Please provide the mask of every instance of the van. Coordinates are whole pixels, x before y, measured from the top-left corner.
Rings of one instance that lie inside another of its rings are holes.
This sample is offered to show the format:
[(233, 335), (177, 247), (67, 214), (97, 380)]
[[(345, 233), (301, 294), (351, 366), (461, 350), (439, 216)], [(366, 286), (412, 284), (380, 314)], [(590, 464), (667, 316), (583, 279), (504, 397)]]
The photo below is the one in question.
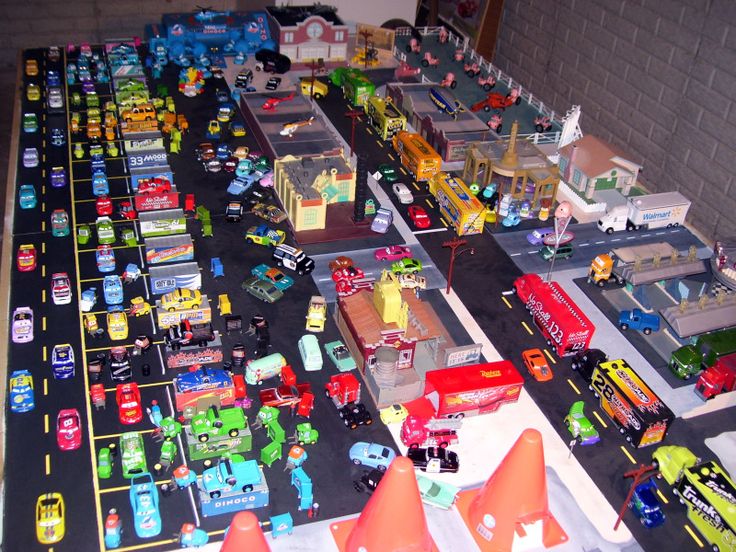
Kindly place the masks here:
[(323, 366), (323, 360), (317, 337), (312, 334), (306, 334), (298, 340), (298, 349), (306, 371), (314, 371), (321, 370)]
[(379, 208), (372, 222), (371, 226), (371, 230), (378, 233), (386, 233), (390, 227), (393, 221), (393, 215), (391, 210), (383, 208)]
[(272, 50), (262, 49), (256, 52), (255, 57), (257, 62), (255, 67), (257, 71), (262, 70), (269, 73), (277, 73), (282, 74), (288, 72), (291, 66), (291, 60), (286, 56)]
[(328, 86), (324, 82), (315, 79), (313, 83), (311, 78), (304, 78), (300, 80), (300, 90), (303, 95), (308, 96), (312, 96), (318, 100), (324, 97), (328, 94)]
[(136, 122), (156, 119), (156, 112), (154, 108), (151, 104), (146, 103), (128, 109), (121, 112), (121, 118), (126, 122)]
[(311, 273), (314, 269), (314, 261), (309, 257), (300, 249), (288, 245), (282, 244), (276, 247), (271, 256), (278, 266), (284, 266), (302, 275)]
[(287, 365), (285, 358), (279, 353), (274, 353), (258, 359), (252, 359), (246, 362), (245, 375), (246, 383), (252, 385), (256, 384), (261, 385), (264, 380), (272, 377), (276, 377), (280, 375), (283, 367)]
[(568, 243), (569, 244), (563, 244), (558, 247), (556, 253), (553, 245), (546, 245), (539, 250), (539, 253), (542, 258), (547, 261), (551, 261), (553, 257), (556, 259), (566, 259), (571, 257), (573, 253), (573, 248), (572, 244)]

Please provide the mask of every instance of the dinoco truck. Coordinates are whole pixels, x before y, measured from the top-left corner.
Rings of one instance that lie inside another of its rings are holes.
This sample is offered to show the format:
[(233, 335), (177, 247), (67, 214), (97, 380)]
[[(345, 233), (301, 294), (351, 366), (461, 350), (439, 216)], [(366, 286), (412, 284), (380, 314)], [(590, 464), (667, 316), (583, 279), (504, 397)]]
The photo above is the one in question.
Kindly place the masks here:
[(706, 400), (710, 399), (722, 393), (733, 391), (736, 387), (736, 354), (731, 354), (719, 357), (713, 365), (702, 372), (695, 385), (694, 391), (701, 399)]
[(599, 398), (601, 407), (625, 437), (625, 440), (637, 448), (659, 443), (663, 440), (674, 418), (674, 414), (623, 359), (600, 362), (592, 374), (591, 388), (595, 396)]
[(670, 370), (677, 376), (683, 379), (688, 379), (692, 376), (698, 374), (702, 369), (706, 369), (715, 364), (716, 360), (723, 356), (736, 353), (736, 328), (728, 329), (701, 335), (694, 343), (680, 347), (672, 353), (669, 365)]
[(659, 447), (653, 454), (653, 462), (668, 483), (674, 487), (673, 492), (679, 496), (680, 500), (687, 508), (687, 517), (701, 534), (713, 550), (722, 552), (733, 550), (736, 539), (736, 487), (726, 472), (714, 461), (700, 462), (691, 451), (684, 447), (676, 446)]
[(516, 279), (514, 283), (514, 289), (533, 317), (535, 323), (547, 341), (548, 345), (554, 348), (556, 353), (561, 357), (569, 356), (588, 348), (595, 329), (595, 327), (580, 309), (564, 291), (557, 282), (546, 282), (537, 274), (526, 274)]
[(401, 441), (407, 446), (411, 448), (433, 446), (438, 446), (444, 448), (450, 445), (458, 442), (457, 430), (463, 422), (459, 419), (429, 419), (413, 415), (409, 415), (403, 422), (401, 427), (400, 434)]
[(462, 418), (466, 416), (482, 414), (496, 411), (501, 405), (517, 401), (525, 380), (509, 360), (428, 371), (426, 375), (425, 395), (434, 408), (436, 417), (441, 418)]
[(205, 442), (212, 438), (228, 435), (231, 437), (237, 437), (240, 430), (245, 429), (246, 425), (246, 420), (242, 408), (235, 407), (226, 409), (221, 409), (216, 406), (210, 406), (205, 414), (198, 414), (193, 417), (191, 421), (191, 430), (194, 436), (201, 442)]

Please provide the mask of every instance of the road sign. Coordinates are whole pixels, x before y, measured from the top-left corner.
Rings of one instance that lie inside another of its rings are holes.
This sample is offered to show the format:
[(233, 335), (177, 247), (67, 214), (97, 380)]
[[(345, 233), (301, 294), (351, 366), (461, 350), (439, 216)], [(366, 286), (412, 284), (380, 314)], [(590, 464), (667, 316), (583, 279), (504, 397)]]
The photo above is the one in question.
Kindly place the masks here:
[[(559, 245), (562, 245), (571, 242), (574, 238), (574, 233), (566, 231), (560, 236)], [(546, 245), (554, 246), (556, 242), (556, 237), (554, 232), (546, 235), (543, 239), (543, 243)]]

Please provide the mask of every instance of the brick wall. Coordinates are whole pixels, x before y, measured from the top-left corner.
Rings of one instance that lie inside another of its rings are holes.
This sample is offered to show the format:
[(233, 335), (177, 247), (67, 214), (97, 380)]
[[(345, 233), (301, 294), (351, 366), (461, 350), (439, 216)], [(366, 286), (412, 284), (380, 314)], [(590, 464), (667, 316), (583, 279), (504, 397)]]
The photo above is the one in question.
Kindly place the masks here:
[(574, 103), (582, 106), (581, 126), (584, 132), (598, 135), (625, 148), (644, 168), (641, 179), (652, 192), (679, 190), (694, 202), (687, 219), (708, 238), (736, 236), (736, 102), (736, 2), (732, 0), (506, 0), (494, 63), (563, 114)]

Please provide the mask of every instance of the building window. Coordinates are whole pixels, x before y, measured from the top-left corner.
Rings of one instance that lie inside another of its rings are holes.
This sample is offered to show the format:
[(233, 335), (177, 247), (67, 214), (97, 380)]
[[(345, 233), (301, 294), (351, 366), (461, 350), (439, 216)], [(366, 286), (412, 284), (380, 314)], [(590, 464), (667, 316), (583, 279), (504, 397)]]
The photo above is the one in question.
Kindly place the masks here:
[(573, 175), (573, 180), (574, 184), (579, 185), (581, 180), (581, 172), (577, 169), (575, 169)]
[(342, 42), (344, 39), (344, 31), (336, 31), (335, 34), (335, 41), (340, 42)]
[(288, 32), (284, 33), (284, 42), (287, 43), (292, 43), (294, 40), (294, 33), (292, 32)]
[(313, 208), (306, 208), (304, 215), (304, 224), (306, 225), (313, 226), (317, 221), (317, 210)]
[(561, 157), (560, 156), (559, 163), (559, 172), (563, 175), (567, 167), (568, 162), (567, 158)]

